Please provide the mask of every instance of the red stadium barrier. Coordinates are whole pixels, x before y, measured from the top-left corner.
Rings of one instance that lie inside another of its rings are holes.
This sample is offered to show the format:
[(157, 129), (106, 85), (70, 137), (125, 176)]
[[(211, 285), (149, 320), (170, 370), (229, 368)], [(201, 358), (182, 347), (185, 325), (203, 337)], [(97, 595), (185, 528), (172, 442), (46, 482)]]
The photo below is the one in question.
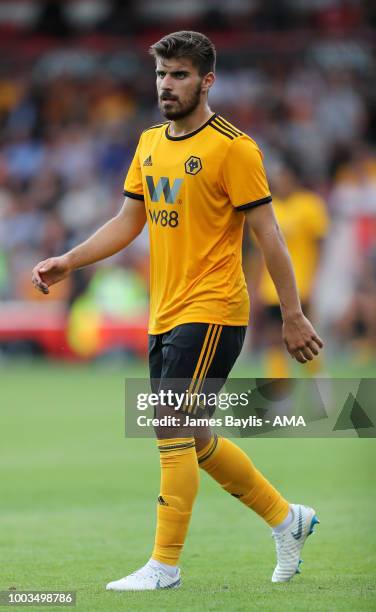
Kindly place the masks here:
[[(8, 344), (22, 341), (32, 343), (40, 348), (42, 352), (51, 357), (61, 359), (82, 359), (82, 352), (74, 350), (69, 339), (69, 312), (62, 302), (49, 302), (43, 305), (39, 303), (29, 302), (10, 302), (1, 304), (0, 309), (0, 344)], [(147, 353), (147, 321), (144, 316), (130, 319), (116, 318), (100, 315), (98, 327), (95, 331), (99, 340), (94, 350), (89, 353), (91, 358), (113, 350), (124, 349), (143, 359)]]

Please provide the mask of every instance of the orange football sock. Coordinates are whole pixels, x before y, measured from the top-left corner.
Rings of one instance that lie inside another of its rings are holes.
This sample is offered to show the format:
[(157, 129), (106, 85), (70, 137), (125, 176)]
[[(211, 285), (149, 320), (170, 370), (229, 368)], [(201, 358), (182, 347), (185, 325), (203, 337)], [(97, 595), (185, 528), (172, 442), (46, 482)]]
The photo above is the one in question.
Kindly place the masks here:
[(209, 444), (197, 453), (198, 465), (211, 476), (228, 492), (254, 511), (268, 523), (271, 527), (275, 527), (285, 519), (289, 511), (289, 504), (255, 467), (249, 457), (237, 446), (229, 440), (214, 435)]
[(152, 559), (171, 565), (177, 565), (180, 554), (182, 550), (188, 529), (194, 502), (199, 487), (199, 474), (194, 437), (158, 440), (158, 448), (160, 453), (161, 479), (160, 494), (158, 498), (156, 535)]

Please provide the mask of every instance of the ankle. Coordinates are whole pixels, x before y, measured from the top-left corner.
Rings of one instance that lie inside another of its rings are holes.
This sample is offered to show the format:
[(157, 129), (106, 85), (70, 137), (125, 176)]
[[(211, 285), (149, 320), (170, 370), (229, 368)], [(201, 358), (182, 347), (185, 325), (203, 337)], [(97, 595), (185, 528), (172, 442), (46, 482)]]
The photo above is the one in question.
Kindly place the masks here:
[(149, 559), (148, 565), (154, 569), (159, 570), (157, 569), (162, 570), (167, 573), (170, 577), (174, 577), (178, 571), (178, 567), (176, 565), (172, 565), (161, 562), (152, 558)]
[(273, 526), (273, 531), (276, 533), (280, 533), (283, 531), (292, 523), (293, 519), (293, 513), (291, 507), (290, 507), (287, 515), (283, 521), (274, 527)]

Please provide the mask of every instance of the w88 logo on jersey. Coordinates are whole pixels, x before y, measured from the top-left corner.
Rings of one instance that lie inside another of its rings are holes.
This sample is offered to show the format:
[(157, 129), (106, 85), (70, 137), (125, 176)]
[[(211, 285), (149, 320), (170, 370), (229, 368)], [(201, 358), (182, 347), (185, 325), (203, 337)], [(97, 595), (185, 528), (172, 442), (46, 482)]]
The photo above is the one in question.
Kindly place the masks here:
[(159, 225), (162, 227), (169, 227), (173, 228), (178, 226), (179, 222), (179, 216), (177, 211), (173, 210), (160, 209), (158, 210), (154, 209), (150, 210), (149, 208), (149, 213), (150, 219), (152, 224)]

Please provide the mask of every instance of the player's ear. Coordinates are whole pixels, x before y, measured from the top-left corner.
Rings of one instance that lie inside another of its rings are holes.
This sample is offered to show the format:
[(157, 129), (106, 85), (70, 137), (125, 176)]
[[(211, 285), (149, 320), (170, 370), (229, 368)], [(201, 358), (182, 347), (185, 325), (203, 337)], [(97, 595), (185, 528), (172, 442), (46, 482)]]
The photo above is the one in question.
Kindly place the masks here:
[(203, 77), (202, 82), (202, 91), (204, 92), (208, 92), (212, 85), (214, 84), (215, 80), (215, 76), (213, 72), (209, 72)]

